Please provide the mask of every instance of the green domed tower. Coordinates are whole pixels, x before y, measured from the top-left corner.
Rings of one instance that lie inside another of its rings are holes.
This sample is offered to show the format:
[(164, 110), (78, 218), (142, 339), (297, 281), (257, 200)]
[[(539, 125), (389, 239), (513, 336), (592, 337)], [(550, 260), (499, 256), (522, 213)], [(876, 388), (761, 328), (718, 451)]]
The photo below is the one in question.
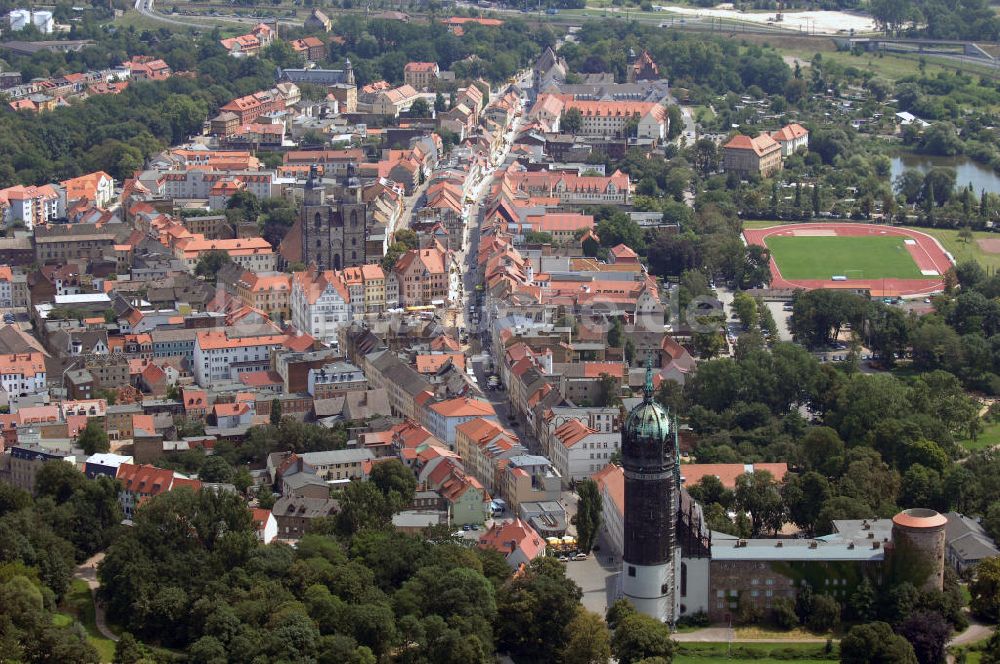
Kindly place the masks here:
[(655, 401), (651, 366), (648, 362), (644, 400), (627, 415), (622, 432), (622, 462), (625, 481), (624, 510), (623, 593), (638, 610), (662, 621), (672, 621), (674, 602), (674, 573), (676, 506), (678, 487), (674, 423), (667, 410)]

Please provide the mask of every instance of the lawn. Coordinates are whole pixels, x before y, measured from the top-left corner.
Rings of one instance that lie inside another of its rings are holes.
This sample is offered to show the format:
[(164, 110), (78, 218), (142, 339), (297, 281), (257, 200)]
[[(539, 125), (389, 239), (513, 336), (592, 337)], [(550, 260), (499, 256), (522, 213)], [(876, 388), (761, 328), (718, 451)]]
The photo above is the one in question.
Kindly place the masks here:
[(958, 441), (961, 445), (970, 451), (981, 451), (1000, 444), (1000, 423), (988, 423), (984, 425), (984, 429), (977, 437), (975, 441), (968, 438)]
[(937, 239), (958, 263), (964, 260), (976, 260), (984, 267), (993, 270), (1000, 269), (1000, 254), (984, 252), (975, 241), (978, 239), (1000, 239), (1000, 234), (978, 231), (973, 232), (973, 242), (966, 243), (958, 237), (959, 231), (950, 229), (918, 228), (914, 226), (914, 230), (921, 231)]
[(827, 280), (836, 275), (843, 275), (851, 279), (871, 279), (888, 278), (917, 279), (924, 278), (900, 237), (806, 237), (772, 236), (764, 240), (785, 279), (818, 279)]
[(79, 621), (85, 629), (88, 635), (88, 640), (97, 650), (102, 662), (111, 662), (114, 656), (115, 646), (114, 642), (103, 637), (97, 629), (95, 619), (95, 612), (91, 590), (83, 580), (73, 579), (69, 592), (63, 601), (53, 621), (57, 624), (67, 624), (73, 620)]

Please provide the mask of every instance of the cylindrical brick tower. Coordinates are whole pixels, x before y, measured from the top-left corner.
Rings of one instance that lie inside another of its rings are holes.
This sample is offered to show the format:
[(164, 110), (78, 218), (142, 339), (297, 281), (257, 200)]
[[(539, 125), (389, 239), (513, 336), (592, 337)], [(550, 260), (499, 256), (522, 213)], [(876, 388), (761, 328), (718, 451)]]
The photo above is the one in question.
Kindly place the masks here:
[[(935, 510), (922, 508), (911, 508), (903, 511), (893, 517), (892, 538), (895, 563), (907, 567), (907, 572), (926, 574), (922, 581), (922, 588), (942, 590), (943, 586), (945, 549), (945, 527), (948, 519)], [(915, 577), (914, 583), (921, 586), (921, 579)]]

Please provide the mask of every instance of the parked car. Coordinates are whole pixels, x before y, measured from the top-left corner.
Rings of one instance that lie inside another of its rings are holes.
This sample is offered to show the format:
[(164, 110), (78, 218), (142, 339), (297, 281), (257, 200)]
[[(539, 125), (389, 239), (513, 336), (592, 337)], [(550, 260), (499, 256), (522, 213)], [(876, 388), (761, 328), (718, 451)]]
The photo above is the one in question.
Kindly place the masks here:
[(589, 556), (588, 554), (580, 552), (576, 554), (573, 558), (573, 560), (578, 561), (586, 560)]

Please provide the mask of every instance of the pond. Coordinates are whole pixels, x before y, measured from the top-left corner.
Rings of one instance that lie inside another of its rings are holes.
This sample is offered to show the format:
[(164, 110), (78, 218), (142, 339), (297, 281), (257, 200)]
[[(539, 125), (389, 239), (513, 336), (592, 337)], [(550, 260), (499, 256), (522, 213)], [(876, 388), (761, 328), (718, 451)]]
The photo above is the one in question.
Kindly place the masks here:
[(915, 169), (925, 173), (933, 167), (945, 167), (954, 169), (956, 173), (956, 187), (965, 187), (971, 182), (977, 197), (982, 190), (993, 193), (1000, 193), (1000, 176), (990, 168), (963, 156), (953, 157), (942, 157), (906, 154), (901, 156), (893, 157), (891, 161), (891, 178), (893, 182), (904, 170)]

